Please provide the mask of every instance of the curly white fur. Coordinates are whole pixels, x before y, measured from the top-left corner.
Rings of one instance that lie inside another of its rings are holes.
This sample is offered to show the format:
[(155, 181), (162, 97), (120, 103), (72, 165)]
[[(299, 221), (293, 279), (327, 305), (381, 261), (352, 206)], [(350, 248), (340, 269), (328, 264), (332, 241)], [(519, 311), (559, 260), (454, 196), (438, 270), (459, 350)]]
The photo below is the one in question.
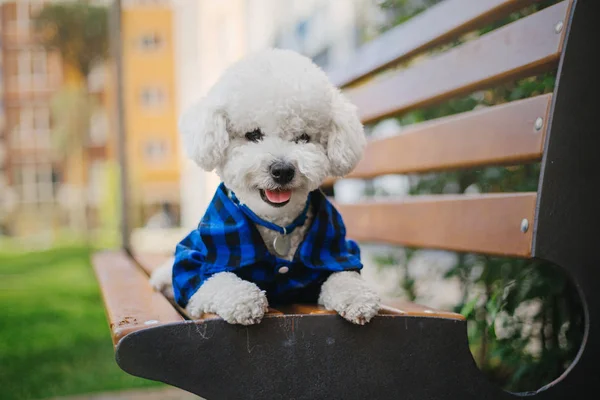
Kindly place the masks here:
[(344, 271), (333, 274), (323, 283), (319, 299), (319, 303), (329, 310), (333, 310), (349, 321), (358, 324), (363, 325), (368, 322), (376, 315), (380, 308), (380, 301), (379, 297), (367, 284), (358, 272), (352, 271)]
[[(278, 225), (285, 226), (297, 217), (304, 207), (309, 193), (318, 188), (327, 176), (343, 176), (352, 170), (362, 155), (366, 142), (362, 125), (352, 104), (329, 81), (325, 73), (308, 58), (289, 50), (269, 49), (252, 54), (231, 66), (211, 89), (207, 95), (183, 114), (179, 124), (184, 146), (189, 156), (202, 168), (209, 171), (214, 169), (228, 188), (234, 191), (239, 200), (261, 217)], [(195, 317), (200, 317), (203, 312), (215, 312), (229, 322), (247, 324), (259, 321), (267, 307), (265, 295), (254, 284), (242, 281), (233, 274), (218, 274), (203, 284), (189, 302), (188, 311)], [(326, 306), (344, 314), (347, 319), (355, 323), (370, 321), (379, 303), (359, 277), (335, 274), (324, 284), (322, 297)], [(295, 168), (295, 177), (283, 187), (293, 192), (290, 201), (282, 207), (274, 207), (263, 200), (259, 191), (279, 189), (268, 169), (275, 162), (287, 162)], [(153, 287), (168, 294), (171, 283), (171, 268), (165, 266), (155, 272), (151, 280)], [(290, 234), (292, 246), (288, 255), (282, 258), (292, 259), (312, 220), (310, 215), (305, 224)], [(262, 227), (257, 227), (269, 250), (273, 252), (272, 243), (276, 233)], [(254, 142), (248, 140), (244, 135), (257, 129), (263, 133), (261, 140)], [(308, 135), (309, 141), (297, 140), (302, 135)]]
[[(275, 219), (292, 216), (301, 210), (308, 193), (317, 188), (328, 175), (341, 176), (350, 172), (362, 155), (366, 142), (362, 124), (358, 118), (355, 107), (329, 81), (325, 73), (308, 58), (290, 50), (268, 49), (251, 54), (228, 68), (207, 95), (182, 115), (179, 125), (185, 148), (189, 156), (205, 170), (215, 170), (227, 187), (233, 189), (240, 200), (263, 218)], [(294, 190), (294, 197), (284, 209), (276, 209), (265, 204), (259, 196), (257, 188), (275, 188), (268, 173), (268, 166), (276, 160), (284, 160), (295, 165), (298, 175), (287, 187)], [(265, 137), (257, 143), (247, 141), (244, 134), (259, 128)], [(309, 143), (298, 143), (293, 140), (306, 133), (311, 139)]]
[(260, 290), (255, 284), (241, 279), (234, 274), (229, 272), (223, 272), (215, 275), (208, 279), (194, 295), (190, 298), (186, 310), (191, 317), (196, 318), (201, 318), (203, 313), (215, 313), (231, 324), (251, 325), (260, 322), (264, 314), (268, 309), (268, 304), (265, 292)]
[(172, 266), (175, 259), (171, 258), (167, 262), (163, 263), (160, 267), (154, 270), (150, 278), (150, 283), (154, 290), (163, 293), (164, 296), (170, 299), (174, 298), (172, 283)]

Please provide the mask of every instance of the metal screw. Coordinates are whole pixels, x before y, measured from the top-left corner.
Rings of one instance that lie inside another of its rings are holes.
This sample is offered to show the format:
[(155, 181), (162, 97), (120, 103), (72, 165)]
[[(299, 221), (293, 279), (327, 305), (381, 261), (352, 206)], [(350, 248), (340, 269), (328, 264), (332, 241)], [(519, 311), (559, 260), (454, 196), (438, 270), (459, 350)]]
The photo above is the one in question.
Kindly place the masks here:
[(528, 231), (529, 225), (529, 221), (527, 219), (523, 219), (521, 223), (521, 228), (520, 226), (521, 232), (526, 233)]
[(147, 320), (149, 321), (145, 321), (145, 325), (152, 325), (157, 324), (160, 322), (157, 320)]
[(563, 28), (563, 21), (559, 21), (555, 26), (555, 33), (557, 33), (557, 34), (561, 32)]
[(539, 131), (543, 126), (543, 122), (544, 122), (542, 117), (538, 117), (535, 121), (534, 128), (535, 126), (535, 130)]

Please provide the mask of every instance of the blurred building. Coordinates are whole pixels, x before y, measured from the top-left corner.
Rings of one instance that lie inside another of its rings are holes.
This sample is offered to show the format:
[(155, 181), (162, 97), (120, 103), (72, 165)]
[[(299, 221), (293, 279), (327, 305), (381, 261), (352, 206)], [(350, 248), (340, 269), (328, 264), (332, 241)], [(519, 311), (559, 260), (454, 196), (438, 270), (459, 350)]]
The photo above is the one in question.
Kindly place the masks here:
[[(5, 125), (6, 121), (5, 117), (4, 100), (3, 64), (2, 50), (0, 53), (0, 235), (5, 233), (6, 229), (5, 222), (6, 217), (8, 214), (8, 209), (10, 205), (8, 180), (6, 174), (8, 153), (7, 146), (7, 140), (5, 132)], [(2, 14), (0, 9), (0, 32), (2, 31), (2, 23), (1, 16)], [(2, 35), (0, 34), (0, 49), (2, 49)]]
[(176, 130), (177, 112), (177, 88), (175, 82), (176, 76), (173, 10), (170, 1), (152, 0), (129, 0), (123, 2), (124, 6), (122, 17), (125, 115), (127, 142), (127, 154), (130, 171), (131, 192), (135, 226), (152, 225), (168, 226), (179, 223), (179, 213), (180, 195), (179, 190), (180, 170), (179, 143)]
[(41, 227), (50, 228), (59, 222), (55, 206), (58, 185), (61, 179), (62, 167), (56, 163), (51, 138), (51, 120), (50, 99), (55, 90), (60, 86), (62, 79), (62, 71), (60, 59), (56, 54), (48, 53), (36, 43), (32, 27), (32, 16), (44, 5), (42, 1), (31, 2), (24, 0), (3, 1), (0, 7), (0, 32), (2, 65), (1, 72), (2, 100), (1, 108), (0, 141), (0, 183), (5, 199), (9, 193), (13, 199), (10, 212), (5, 212), (1, 223), (6, 231), (17, 233), (27, 233)]
[[(82, 78), (64, 63), (57, 52), (47, 52), (39, 43), (34, 32), (33, 19), (48, 1), (37, 0), (2, 1), (1, 8), (1, 24), (2, 84), (4, 89), (2, 96), (2, 110), (4, 117), (1, 136), (6, 150), (3, 173), (5, 197), (0, 221), (6, 233), (18, 236), (29, 236), (70, 228), (75, 230), (92, 229), (99, 225), (99, 211), (104, 168), (108, 157), (109, 124), (106, 109), (106, 70), (101, 65), (88, 76), (89, 94), (95, 99), (100, 107), (95, 107), (89, 131), (84, 133), (79, 141), (68, 140), (64, 143), (57, 144), (56, 120), (53, 115), (57, 95), (66, 96), (62, 89), (71, 86), (83, 85)], [(69, 102), (78, 101), (64, 96), (62, 100), (68, 108)]]
[[(108, 65), (97, 66), (87, 78), (88, 91), (95, 102), (88, 132), (81, 136), (81, 143), (70, 142), (56, 147), (57, 131), (52, 106), (57, 96), (64, 95), (63, 89), (83, 84), (80, 76), (63, 63), (59, 54), (47, 52), (37, 43), (33, 28), (33, 18), (48, 0), (0, 1), (0, 233), (22, 236), (52, 231), (66, 227), (77, 231), (111, 227), (108, 218), (115, 224), (118, 211), (118, 166), (116, 162), (115, 122), (116, 102), (114, 78)], [(126, 111), (127, 156), (131, 175), (132, 212), (136, 226), (147, 224), (177, 224), (179, 213), (179, 156), (176, 129), (176, 98), (172, 10), (169, 1), (155, 0), (124, 0), (123, 23), (124, 92)], [(106, 0), (92, 2), (107, 5)]]

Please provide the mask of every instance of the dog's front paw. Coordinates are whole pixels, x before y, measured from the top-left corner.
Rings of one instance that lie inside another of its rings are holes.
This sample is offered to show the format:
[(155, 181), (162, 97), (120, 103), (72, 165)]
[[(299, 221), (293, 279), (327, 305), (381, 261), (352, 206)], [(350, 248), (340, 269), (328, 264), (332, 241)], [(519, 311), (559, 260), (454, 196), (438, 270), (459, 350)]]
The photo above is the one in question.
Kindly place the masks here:
[(190, 299), (186, 309), (192, 318), (200, 318), (203, 313), (214, 313), (218, 315), (230, 324), (250, 325), (259, 323), (268, 309), (268, 303), (266, 295), (256, 284), (243, 280), (232, 273), (219, 273), (206, 281)]
[(268, 309), (268, 302), (265, 292), (260, 290), (255, 284), (242, 280), (237, 290), (238, 296), (230, 300), (230, 303), (216, 309), (216, 313), (226, 321), (231, 324), (251, 325), (259, 323)]
[(379, 297), (363, 280), (361, 276), (356, 272), (345, 271), (332, 274), (322, 286), (319, 303), (325, 306), (327, 309), (336, 311), (341, 316), (354, 324), (363, 325), (370, 321), (378, 312), (380, 308), (380, 301)]
[(378, 312), (380, 308), (380, 301), (378, 297), (374, 292), (369, 291), (358, 294), (347, 303), (339, 305), (338, 309), (336, 311), (345, 319), (355, 324), (363, 325), (369, 322)]

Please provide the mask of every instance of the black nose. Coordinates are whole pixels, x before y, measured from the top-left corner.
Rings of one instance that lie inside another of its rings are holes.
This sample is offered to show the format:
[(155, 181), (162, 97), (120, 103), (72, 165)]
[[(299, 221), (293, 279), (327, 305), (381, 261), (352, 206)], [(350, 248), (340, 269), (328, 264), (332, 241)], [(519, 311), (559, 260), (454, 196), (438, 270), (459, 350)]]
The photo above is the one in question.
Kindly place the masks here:
[(270, 173), (273, 179), (277, 184), (284, 185), (292, 181), (294, 177), (295, 173), (295, 169), (293, 165), (289, 163), (285, 162), (277, 161), (270, 166)]

